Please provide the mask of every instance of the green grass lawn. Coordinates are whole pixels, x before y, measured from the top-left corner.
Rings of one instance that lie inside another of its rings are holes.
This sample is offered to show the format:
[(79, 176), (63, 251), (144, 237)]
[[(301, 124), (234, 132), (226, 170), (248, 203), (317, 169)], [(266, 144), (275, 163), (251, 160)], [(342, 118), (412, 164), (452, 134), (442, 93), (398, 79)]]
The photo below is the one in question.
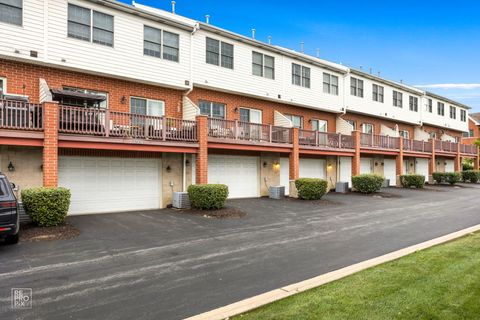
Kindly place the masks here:
[(236, 319), (369, 319), (480, 319), (480, 234), (476, 233), (451, 242), (418, 252), (397, 260), (366, 270), (345, 278), (273, 303), (234, 318)]

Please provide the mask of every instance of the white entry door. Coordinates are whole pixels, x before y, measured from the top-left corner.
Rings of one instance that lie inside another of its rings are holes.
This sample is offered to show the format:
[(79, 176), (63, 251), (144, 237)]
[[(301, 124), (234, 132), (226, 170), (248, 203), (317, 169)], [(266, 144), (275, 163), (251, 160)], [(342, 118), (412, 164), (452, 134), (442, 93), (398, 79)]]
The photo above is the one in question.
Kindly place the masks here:
[(340, 169), (339, 176), (339, 181), (342, 182), (348, 182), (350, 188), (352, 185), (351, 179), (352, 177), (352, 158), (350, 157), (339, 157), (339, 171)]
[(238, 156), (210, 155), (208, 158), (208, 182), (214, 184), (224, 184), (228, 186), (229, 190), (229, 198), (240, 198), (259, 197), (259, 185), (260, 181), (259, 172), (259, 157)]
[(386, 159), (385, 157), (384, 162), (384, 175), (385, 179), (389, 179), (390, 181), (390, 186), (395, 186), (396, 184), (396, 160), (394, 159)]
[(416, 163), (415, 170), (416, 174), (417, 174), (425, 176), (426, 181), (428, 181), (429, 175), (429, 160), (424, 158), (416, 158)]
[(326, 160), (322, 159), (300, 159), (300, 163), (299, 174), (300, 178), (318, 178), (325, 179), (326, 177)]
[(77, 214), (156, 209), (161, 207), (160, 167), (161, 159), (123, 158), (97, 157), (72, 157), (64, 156), (59, 158), (59, 186), (68, 188), (72, 193), (69, 214)]
[(370, 158), (361, 158), (360, 161), (360, 174), (369, 174), (373, 172), (372, 165), (372, 159)]
[(445, 160), (445, 172), (450, 173), (448, 172), (453, 172), (455, 171), (454, 166), (454, 160)]
[(289, 186), (290, 182), (289, 175), (289, 158), (280, 158), (280, 185), (285, 187), (285, 195), (289, 195)]

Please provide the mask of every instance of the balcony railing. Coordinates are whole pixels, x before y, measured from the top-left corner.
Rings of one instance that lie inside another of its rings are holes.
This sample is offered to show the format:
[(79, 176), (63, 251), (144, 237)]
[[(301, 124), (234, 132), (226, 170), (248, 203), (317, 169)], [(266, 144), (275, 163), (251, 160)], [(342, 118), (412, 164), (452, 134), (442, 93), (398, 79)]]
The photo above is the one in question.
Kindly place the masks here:
[(477, 146), (475, 145), (469, 145), (461, 144), (460, 146), (461, 150), (460, 151), (465, 154), (477, 155), (478, 151)]
[(9, 129), (28, 130), (39, 131), (43, 130), (43, 110), (42, 106), (43, 105), (19, 101), (7, 100), (0, 100), (0, 128)]
[(446, 152), (450, 152), (452, 153), (457, 152), (458, 144), (459, 143), (447, 141), (435, 140), (435, 150), (438, 151)]
[(208, 133), (209, 137), (221, 139), (246, 141), (288, 144), (292, 143), (292, 134), (290, 128), (281, 127), (270, 125), (260, 124), (238, 121), (220, 119), (212, 118), (208, 118)]
[(317, 147), (325, 149), (354, 149), (354, 138), (349, 135), (345, 135), (334, 133), (330, 133), (307, 130), (300, 129), (299, 132), (299, 144), (305, 146), (310, 146)]
[(373, 134), (369, 134), (361, 133), (361, 137), (360, 141), (361, 147), (371, 148), (386, 149), (399, 149), (399, 138)]
[(87, 135), (141, 139), (171, 141), (178, 141), (193, 142), (197, 141), (197, 135), (196, 122), (192, 121), (163, 117), (150, 116), (98, 109), (66, 106), (59, 106), (59, 132), (63, 133)]
[(405, 151), (424, 152), (431, 153), (432, 151), (432, 144), (431, 142), (415, 140), (407, 139), (403, 138), (403, 150)]

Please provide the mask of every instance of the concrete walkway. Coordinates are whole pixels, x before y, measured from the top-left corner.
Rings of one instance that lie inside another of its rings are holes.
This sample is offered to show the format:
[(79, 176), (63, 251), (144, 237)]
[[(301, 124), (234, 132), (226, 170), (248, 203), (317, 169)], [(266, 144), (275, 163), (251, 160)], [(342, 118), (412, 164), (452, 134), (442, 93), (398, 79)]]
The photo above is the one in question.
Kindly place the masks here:
[[(217, 220), (165, 211), (71, 217), (69, 221), (83, 232), (77, 239), (65, 241), (22, 243), (17, 246), (0, 246), (0, 319), (147, 319), (179, 319), (200, 313), (393, 251), (475, 225), (480, 223), (479, 201), (480, 186), (465, 188), (437, 187), (438, 191), (423, 191), (392, 189), (386, 191), (396, 197), (384, 198), (355, 195), (329, 194), (324, 204), (287, 200), (252, 199), (230, 201), (229, 205), (249, 212), (245, 218)], [(33, 288), (33, 310), (15, 311), (10, 308), (10, 291), (12, 287)]]

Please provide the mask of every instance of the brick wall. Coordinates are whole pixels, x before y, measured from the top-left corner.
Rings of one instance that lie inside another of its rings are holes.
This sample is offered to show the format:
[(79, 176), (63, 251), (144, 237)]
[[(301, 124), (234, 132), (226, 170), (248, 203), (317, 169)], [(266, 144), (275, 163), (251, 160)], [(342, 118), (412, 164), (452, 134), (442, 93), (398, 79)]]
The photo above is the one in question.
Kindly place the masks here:
[(58, 113), (58, 103), (44, 103), (44, 137), (43, 160), (43, 186), (48, 187), (56, 187), (58, 184)]
[(274, 111), (276, 110), (283, 114), (290, 114), (303, 116), (304, 129), (310, 129), (312, 128), (309, 120), (313, 119), (324, 120), (328, 121), (328, 132), (336, 132), (336, 114), (325, 112), (294, 106), (238, 95), (214, 91), (201, 88), (195, 88), (189, 95), (189, 97), (197, 106), (201, 100), (211, 101), (226, 104), (226, 118), (229, 120), (240, 120), (240, 111), (235, 112), (235, 108), (245, 107), (262, 110), (262, 122), (265, 124), (274, 124)]
[(405, 130), (409, 132), (409, 135), (412, 139), (414, 136), (414, 126), (409, 124), (399, 123), (392, 121), (376, 118), (369, 116), (350, 113), (347, 112), (346, 114), (342, 116), (343, 119), (349, 121), (355, 121), (357, 130), (362, 131), (362, 124), (366, 123), (367, 124), (374, 124), (374, 134), (381, 134), (381, 126), (382, 124), (392, 129), (394, 129), (397, 123), (400, 131)]
[(463, 136), (462, 132), (449, 129), (442, 128), (438, 128), (433, 126), (427, 125), (423, 125), (422, 128), (426, 133), (436, 132), (436, 135), (437, 139), (441, 139), (442, 134), (445, 133), (453, 137), (457, 137), (460, 138)]
[[(42, 66), (11, 61), (0, 59), (0, 77), (7, 77), (7, 92), (13, 94), (24, 94), (29, 96), (31, 102), (39, 102), (39, 78), (44, 78), (47, 82), (50, 88), (60, 89), (64, 86), (76, 87), (98, 91), (108, 92), (109, 109), (115, 111), (130, 112), (130, 96), (161, 100), (165, 102), (166, 115), (170, 117), (182, 118), (182, 91), (150, 85), (111, 78), (52, 68)], [(122, 96), (125, 96), (126, 101), (122, 103)]]

